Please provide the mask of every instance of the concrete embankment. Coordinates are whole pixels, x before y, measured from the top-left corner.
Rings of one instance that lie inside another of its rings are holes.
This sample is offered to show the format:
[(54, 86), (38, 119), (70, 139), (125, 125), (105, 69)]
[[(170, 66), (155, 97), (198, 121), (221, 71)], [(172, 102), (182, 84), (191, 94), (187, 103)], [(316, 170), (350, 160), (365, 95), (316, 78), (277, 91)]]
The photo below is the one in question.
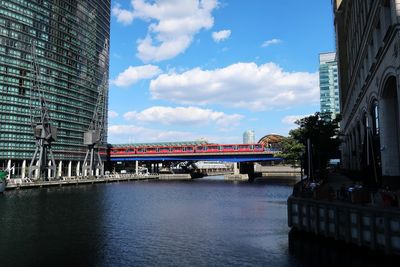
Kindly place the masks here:
[(301, 172), (300, 168), (295, 168), (291, 166), (285, 165), (266, 166), (256, 165), (255, 168), (255, 172), (260, 175), (258, 175), (255, 179), (265, 181), (277, 183), (293, 184), (301, 180)]
[(368, 247), (373, 250), (381, 250), (389, 254), (395, 254), (400, 255), (400, 210), (395, 208), (380, 208), (361, 205), (350, 204), (333, 201), (327, 201), (292, 197), (288, 198), (288, 224), (291, 228), (325, 237), (343, 241), (359, 246)]
[(352, 182), (347, 178), (338, 174), (332, 174), (320, 185), (313, 182), (302, 184), (296, 184), (294, 188), (294, 194), (288, 198), (288, 224), (291, 228), (302, 232), (315, 234), (317, 236), (341, 241), (361, 247), (377, 251), (382, 251), (387, 254), (400, 255), (400, 209), (397, 207), (386, 207), (376, 203), (370, 192), (362, 188), (356, 189), (352, 186), (352, 191), (343, 190)]
[(266, 176), (275, 175), (279, 176), (283, 175), (288, 176), (300, 176), (301, 170), (300, 168), (291, 166), (292, 165), (279, 165), (263, 166), (259, 164), (255, 164), (255, 172), (263, 173)]
[(228, 175), (224, 175), (224, 180), (229, 181), (248, 181), (249, 179), (249, 178), (248, 174), (226, 174)]
[(192, 179), (190, 174), (160, 174), (158, 178), (160, 180), (190, 180)]
[(43, 187), (66, 186), (78, 185), (87, 184), (119, 182), (127, 181), (150, 180), (155, 180), (159, 179), (159, 175), (140, 175), (122, 174), (117, 175), (113, 175), (101, 177), (71, 177), (54, 180), (46, 181), (32, 181), (28, 179), (10, 179), (6, 186), (6, 190), (21, 189), (38, 188)]

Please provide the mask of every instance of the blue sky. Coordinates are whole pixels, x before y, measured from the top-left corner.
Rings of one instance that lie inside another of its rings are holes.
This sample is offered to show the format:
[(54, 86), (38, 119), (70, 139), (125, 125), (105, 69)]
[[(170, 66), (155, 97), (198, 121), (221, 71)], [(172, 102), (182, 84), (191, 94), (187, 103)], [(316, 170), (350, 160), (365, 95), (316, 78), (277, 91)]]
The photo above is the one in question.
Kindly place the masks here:
[(109, 117), (108, 142), (113, 143), (174, 141), (196, 140), (205, 137), (209, 142), (230, 143), (241, 143), (243, 131), (253, 128), (257, 139), (269, 133), (287, 135), (289, 130), (294, 127), (294, 119), (319, 111), (318, 64), (318, 53), (335, 50), (331, 5), (331, 0), (283, 0), (277, 1), (267, 0), (112, 0), (110, 64)]

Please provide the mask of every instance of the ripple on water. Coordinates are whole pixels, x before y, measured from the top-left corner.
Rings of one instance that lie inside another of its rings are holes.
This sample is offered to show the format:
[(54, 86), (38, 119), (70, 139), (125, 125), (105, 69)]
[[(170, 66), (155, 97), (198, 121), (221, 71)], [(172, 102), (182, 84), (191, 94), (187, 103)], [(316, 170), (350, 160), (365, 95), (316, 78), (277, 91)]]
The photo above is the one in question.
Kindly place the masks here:
[(4, 226), (0, 234), (0, 258), (12, 265), (29, 265), (33, 262), (40, 265), (154, 266), (272, 266), (287, 266), (290, 262), (287, 247), (286, 199), (291, 192), (291, 187), (287, 186), (258, 183), (232, 183), (220, 181), (203, 181), (185, 182), (136, 182), (92, 185), (7, 192), (0, 201), (0, 224)]

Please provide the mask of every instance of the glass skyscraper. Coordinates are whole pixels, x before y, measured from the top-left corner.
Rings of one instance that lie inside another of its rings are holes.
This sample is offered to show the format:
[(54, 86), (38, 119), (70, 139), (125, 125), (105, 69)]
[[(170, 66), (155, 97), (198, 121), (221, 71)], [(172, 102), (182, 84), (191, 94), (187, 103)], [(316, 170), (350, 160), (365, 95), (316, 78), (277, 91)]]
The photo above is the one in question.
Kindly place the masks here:
[[(0, 0), (0, 7), (0, 168), (4, 167), (4, 162), (11, 160), (15, 162), (31, 159), (35, 148), (35, 140), (31, 126), (30, 105), (39, 105), (31, 91), (34, 79), (32, 61), (32, 46), (36, 47), (35, 52), (40, 71), (39, 77), (53, 125), (58, 128), (57, 141), (53, 142), (52, 147), (56, 160), (63, 161), (78, 162), (83, 160), (86, 148), (83, 144), (83, 134), (89, 127), (98, 98), (98, 89), (100, 85), (107, 84), (108, 76), (110, 17), (110, 0)], [(107, 107), (107, 90), (105, 100), (100, 105)], [(105, 118), (105, 129), (107, 126), (107, 118)]]
[(252, 130), (248, 130), (243, 133), (243, 144), (254, 144), (255, 142), (255, 132)]
[(330, 113), (332, 120), (340, 111), (339, 93), (338, 80), (338, 68), (336, 59), (336, 55), (333, 51), (332, 53), (321, 53), (319, 56), (319, 65), (320, 99), (320, 110), (322, 114), (326, 114)]

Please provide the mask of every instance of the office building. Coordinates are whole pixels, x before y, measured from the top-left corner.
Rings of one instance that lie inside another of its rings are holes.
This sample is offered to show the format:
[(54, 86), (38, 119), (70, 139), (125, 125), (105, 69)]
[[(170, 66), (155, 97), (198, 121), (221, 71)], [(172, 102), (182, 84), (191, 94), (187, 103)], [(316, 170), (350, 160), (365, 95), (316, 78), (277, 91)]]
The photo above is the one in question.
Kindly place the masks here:
[(343, 136), (342, 156), (343, 166), (350, 173), (358, 174), (359, 177), (373, 184), (386, 185), (396, 187), (400, 186), (400, 131), (399, 110), (400, 46), (400, 0), (385, 0), (381, 1), (363, 0), (337, 0), (333, 2), (339, 72), (340, 97), (342, 118), (341, 125), (341, 136)]
[(255, 134), (253, 130), (248, 130), (243, 133), (243, 144), (254, 144), (255, 142)]
[[(86, 148), (83, 144), (83, 134), (88, 128), (93, 116), (98, 97), (98, 87), (108, 81), (108, 64), (110, 25), (110, 0), (2, 0), (0, 6), (0, 169), (11, 160), (16, 167), (21, 166), (32, 158), (35, 147), (35, 140), (31, 124), (30, 107), (38, 105), (37, 96), (32, 93), (33, 82), (35, 78), (32, 61), (35, 54), (40, 71), (39, 78), (52, 122), (58, 128), (57, 141), (53, 142), (52, 147), (56, 161), (74, 175), (79, 171), (79, 164), (85, 156)], [(100, 105), (107, 108), (107, 95)], [(107, 117), (103, 123), (107, 127)], [(71, 166), (77, 164), (77, 168)]]
[(323, 114), (328, 114), (330, 119), (336, 118), (336, 115), (340, 113), (339, 93), (338, 82), (338, 71), (336, 58), (336, 54), (332, 52), (328, 53), (321, 53), (319, 56), (319, 75), (320, 97), (320, 112)]

